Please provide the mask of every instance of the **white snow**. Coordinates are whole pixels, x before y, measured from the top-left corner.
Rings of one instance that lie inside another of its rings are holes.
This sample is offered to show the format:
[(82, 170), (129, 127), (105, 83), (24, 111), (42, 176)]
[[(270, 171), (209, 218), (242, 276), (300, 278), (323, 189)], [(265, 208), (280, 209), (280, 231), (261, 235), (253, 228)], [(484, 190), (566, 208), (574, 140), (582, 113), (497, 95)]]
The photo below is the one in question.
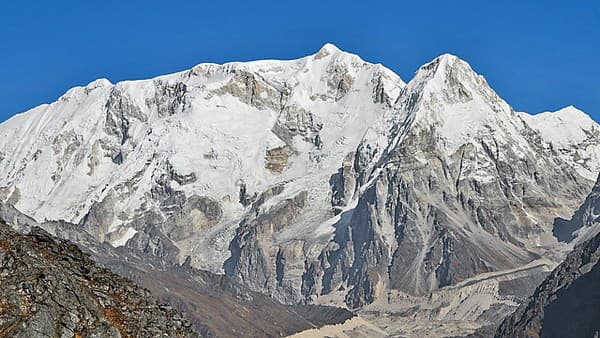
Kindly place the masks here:
[(595, 180), (600, 172), (600, 125), (584, 112), (572, 106), (571, 105), (554, 112), (545, 112), (533, 115), (523, 112), (519, 113), (522, 119), (531, 127), (540, 133), (541, 138), (549, 144), (561, 153), (564, 159), (570, 162), (574, 162), (580, 175), (591, 180)]
[(115, 247), (124, 246), (130, 238), (131, 239), (138, 231), (130, 227), (128, 227), (122, 237), (118, 239), (111, 242), (111, 245)]
[(600, 129), (600, 126), (589, 116), (582, 111), (572, 106), (568, 106), (557, 111), (551, 112), (544, 112), (532, 115), (525, 113), (520, 113), (520, 115), (530, 126), (539, 131), (544, 140), (551, 142), (556, 146), (565, 147), (579, 144), (588, 138), (587, 132), (594, 129)]

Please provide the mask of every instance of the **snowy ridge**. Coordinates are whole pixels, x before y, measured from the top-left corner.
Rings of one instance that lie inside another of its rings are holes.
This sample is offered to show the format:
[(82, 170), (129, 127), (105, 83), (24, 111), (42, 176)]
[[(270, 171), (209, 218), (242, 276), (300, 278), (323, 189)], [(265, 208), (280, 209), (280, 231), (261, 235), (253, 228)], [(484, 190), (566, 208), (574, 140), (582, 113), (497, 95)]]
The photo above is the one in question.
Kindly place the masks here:
[(545, 112), (533, 115), (525, 113), (521, 113), (522, 118), (526, 120), (528, 124), (538, 130), (544, 139), (558, 146), (565, 147), (583, 142), (588, 136), (587, 131), (599, 128), (599, 125), (589, 116), (582, 111), (572, 106), (568, 106), (557, 111), (551, 112)]
[(555, 149), (562, 154), (564, 158), (575, 163), (579, 174), (591, 180), (595, 179), (600, 171), (600, 145), (598, 141), (600, 133), (600, 125), (589, 116), (580, 110), (571, 105), (554, 112), (545, 112), (533, 115), (525, 113), (519, 113), (523, 120), (533, 128), (539, 132), (543, 140), (547, 142), (549, 146)]

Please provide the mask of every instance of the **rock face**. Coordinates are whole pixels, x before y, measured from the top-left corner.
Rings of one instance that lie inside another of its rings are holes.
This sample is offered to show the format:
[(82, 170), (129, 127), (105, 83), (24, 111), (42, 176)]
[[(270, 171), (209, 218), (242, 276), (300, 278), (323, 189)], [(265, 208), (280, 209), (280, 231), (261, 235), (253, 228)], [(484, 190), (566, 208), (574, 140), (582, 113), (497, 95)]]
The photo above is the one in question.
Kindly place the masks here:
[(106, 269), (98, 267), (89, 257), (81, 252), (75, 245), (54, 238), (39, 228), (35, 228), (30, 235), (20, 235), (4, 224), (0, 224), (0, 311), (0, 335), (15, 337), (199, 337), (191, 328), (191, 324), (182, 315), (169, 306), (158, 304), (148, 291), (139, 287)]
[[(18, 229), (22, 224), (10, 215), (20, 211), (58, 236), (68, 238), (91, 237), (86, 243), (107, 243), (144, 259), (177, 266), (185, 261), (194, 268), (227, 275), (229, 279), (288, 304), (323, 303), (360, 309), (379, 302), (435, 302), (436, 312), (450, 299), (453, 308), (424, 315), (425, 320), (457, 321), (466, 318), (488, 318), (515, 306), (532, 283), (573, 244), (554, 236), (563, 230), (553, 224), (555, 217), (570, 218), (587, 196), (600, 169), (600, 126), (574, 107), (534, 116), (514, 111), (464, 60), (445, 54), (420, 67), (408, 84), (382, 65), (371, 64), (328, 43), (314, 54), (297, 60), (198, 65), (190, 70), (153, 79), (112, 84), (104, 79), (70, 90), (57, 101), (11, 118), (0, 126), (0, 215)], [(505, 298), (501, 290), (506, 273), (517, 277), (524, 286)], [(469, 305), (462, 308), (468, 282), (480, 284), (482, 297), (470, 298)]]
[(600, 176), (592, 191), (570, 220), (556, 219), (554, 233), (560, 240), (572, 244), (577, 244), (562, 263), (538, 286), (529, 300), (525, 302), (512, 314), (505, 319), (499, 327), (496, 333), (496, 337), (594, 337), (600, 335), (600, 292), (598, 288), (600, 281), (600, 219), (598, 218), (600, 182)]
[[(332, 242), (310, 266), (304, 280), (306, 294), (318, 295), (342, 288), (350, 289), (345, 297), (347, 305), (354, 308), (364, 306), (391, 289), (419, 296), (483, 273), (514, 269), (540, 257), (554, 241), (550, 233), (553, 215), (570, 213), (589, 191), (592, 182), (576, 173), (575, 168), (544, 142), (538, 133), (529, 126), (463, 61), (445, 54), (422, 67), (402, 91), (393, 112), (368, 132), (357, 149), (353, 167), (354, 179), (342, 179), (356, 185), (349, 187), (337, 180), (333, 187), (334, 205), (347, 204), (346, 208), (336, 224), (336, 235)], [(354, 203), (339, 203), (347, 199), (348, 191), (354, 191)], [(337, 176), (350, 172), (348, 165), (344, 165)]]
[(567, 257), (541, 284), (535, 291), (531, 299), (523, 304), (511, 315), (505, 319), (496, 332), (496, 337), (597, 337), (600, 333), (600, 291), (598, 287), (600, 280), (600, 233), (576, 248)]
[(590, 194), (585, 201), (569, 220), (559, 218), (555, 220), (553, 232), (556, 238), (562, 242), (573, 243), (581, 243), (597, 233), (600, 229), (596, 226), (600, 221), (600, 176), (599, 176)]

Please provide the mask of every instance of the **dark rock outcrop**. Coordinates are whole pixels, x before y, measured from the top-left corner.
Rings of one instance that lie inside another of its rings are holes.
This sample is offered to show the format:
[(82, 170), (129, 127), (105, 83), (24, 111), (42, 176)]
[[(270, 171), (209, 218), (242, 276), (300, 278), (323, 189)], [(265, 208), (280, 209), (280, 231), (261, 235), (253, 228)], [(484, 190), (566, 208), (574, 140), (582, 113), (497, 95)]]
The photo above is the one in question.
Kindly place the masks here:
[[(287, 224), (292, 223), (307, 203), (307, 191), (301, 191), (294, 197), (282, 200), (267, 212), (260, 212), (261, 207), (267, 198), (281, 193), (282, 186), (276, 186), (263, 193), (252, 205), (252, 213), (242, 221), (230, 246), (231, 256), (224, 264), (224, 269), (226, 274), (246, 283), (250, 288), (256, 291), (271, 290), (273, 297), (287, 303), (295, 301), (298, 296), (284, 286), (283, 293), (281, 289), (282, 262), (285, 261), (286, 251), (280, 248), (276, 253), (271, 250), (271, 246), (274, 240), (274, 235)], [(275, 262), (275, 266), (270, 265), (271, 261)]]
[(536, 290), (528, 302), (524, 303), (511, 315), (505, 319), (496, 332), (496, 337), (509, 337), (513, 338), (524, 337), (597, 337), (600, 333), (600, 281), (600, 233), (583, 244), (577, 247), (567, 257), (542, 283)]

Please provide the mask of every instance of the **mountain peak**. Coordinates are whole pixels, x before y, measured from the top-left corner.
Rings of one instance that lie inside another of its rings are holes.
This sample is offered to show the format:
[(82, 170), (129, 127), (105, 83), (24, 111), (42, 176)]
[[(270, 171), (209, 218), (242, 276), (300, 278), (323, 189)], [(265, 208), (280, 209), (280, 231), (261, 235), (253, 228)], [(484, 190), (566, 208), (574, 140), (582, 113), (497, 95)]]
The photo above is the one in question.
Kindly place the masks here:
[(341, 49), (340, 49), (335, 45), (332, 43), (327, 42), (321, 47), (319, 51), (323, 51), (331, 53), (334, 53), (341, 52)]
[(467, 62), (454, 55), (446, 53), (439, 56), (419, 68), (408, 85), (412, 90), (419, 92), (425, 96), (429, 96), (429, 93), (438, 94), (446, 93), (452, 95), (444, 95), (444, 100), (455, 101), (471, 101), (473, 93), (486, 89), (491, 90), (483, 78), (473, 70)]
[(598, 174), (597, 163), (600, 163), (600, 152), (593, 150), (598, 144), (597, 138), (600, 133), (600, 125), (592, 119), (589, 115), (573, 106), (568, 106), (556, 111), (550, 112), (544, 112), (533, 115), (523, 112), (519, 113), (522, 119), (532, 128), (538, 131), (543, 140), (560, 149), (564, 150), (563, 155), (573, 156), (574, 161), (578, 167), (578, 172), (583, 176), (590, 180), (594, 180)]
[(319, 50), (315, 55), (315, 59), (320, 59), (331, 55), (344, 54), (350, 54), (348, 53), (343, 51), (333, 44), (331, 43), (325, 43)]
[(105, 78), (99, 78), (95, 80), (86, 85), (86, 87), (106, 87), (111, 86), (113, 85), (109, 79)]
[(591, 120), (591, 118), (583, 111), (572, 105), (568, 105), (568, 106), (562, 108), (552, 113), (558, 115), (563, 116), (568, 118), (569, 117), (582, 118)]
[(458, 56), (448, 53), (443, 53), (435, 58), (432, 62), (434, 62), (450, 64), (455, 61), (457, 60), (461, 60)]
[(85, 87), (86, 90), (89, 91), (99, 88), (106, 88), (111, 87), (114, 85), (108, 79), (104, 78), (99, 78), (87, 84)]
[[(525, 113), (520, 113), (522, 118), (541, 133), (543, 137), (557, 145), (565, 146), (576, 142), (580, 142), (587, 138), (588, 131), (599, 127), (597, 123), (587, 114), (574, 106), (570, 105), (555, 111), (550, 111), (532, 115)], [(560, 129), (560, 133), (555, 132)]]
[[(599, 125), (585, 112), (571, 105), (570, 105), (555, 111), (548, 111), (532, 115), (525, 113), (521, 113), (521, 116), (530, 121), (535, 120), (536, 124), (539, 128), (539, 124), (543, 124), (547, 125), (551, 124), (555, 127), (560, 126), (571, 126), (577, 130), (584, 129), (590, 129)], [(563, 133), (567, 131), (564, 129)]]
[(447, 148), (454, 151), (461, 145), (471, 140), (474, 136), (486, 132), (490, 126), (504, 125), (500, 129), (508, 133), (507, 129), (515, 130), (516, 126), (508, 126), (512, 120), (512, 108), (498, 96), (481, 75), (474, 71), (467, 62), (452, 54), (442, 54), (419, 68), (412, 80), (407, 84), (404, 98), (398, 101), (400, 105), (415, 117), (415, 122), (423, 126), (436, 125), (441, 137), (445, 139)]
[(420, 67), (416, 74), (415, 78), (424, 73), (428, 78), (433, 77), (439, 77), (438, 73), (442, 76), (446, 75), (450, 73), (449, 69), (461, 69), (459, 70), (475, 73), (469, 64), (455, 55), (447, 53), (440, 55), (429, 62)]

